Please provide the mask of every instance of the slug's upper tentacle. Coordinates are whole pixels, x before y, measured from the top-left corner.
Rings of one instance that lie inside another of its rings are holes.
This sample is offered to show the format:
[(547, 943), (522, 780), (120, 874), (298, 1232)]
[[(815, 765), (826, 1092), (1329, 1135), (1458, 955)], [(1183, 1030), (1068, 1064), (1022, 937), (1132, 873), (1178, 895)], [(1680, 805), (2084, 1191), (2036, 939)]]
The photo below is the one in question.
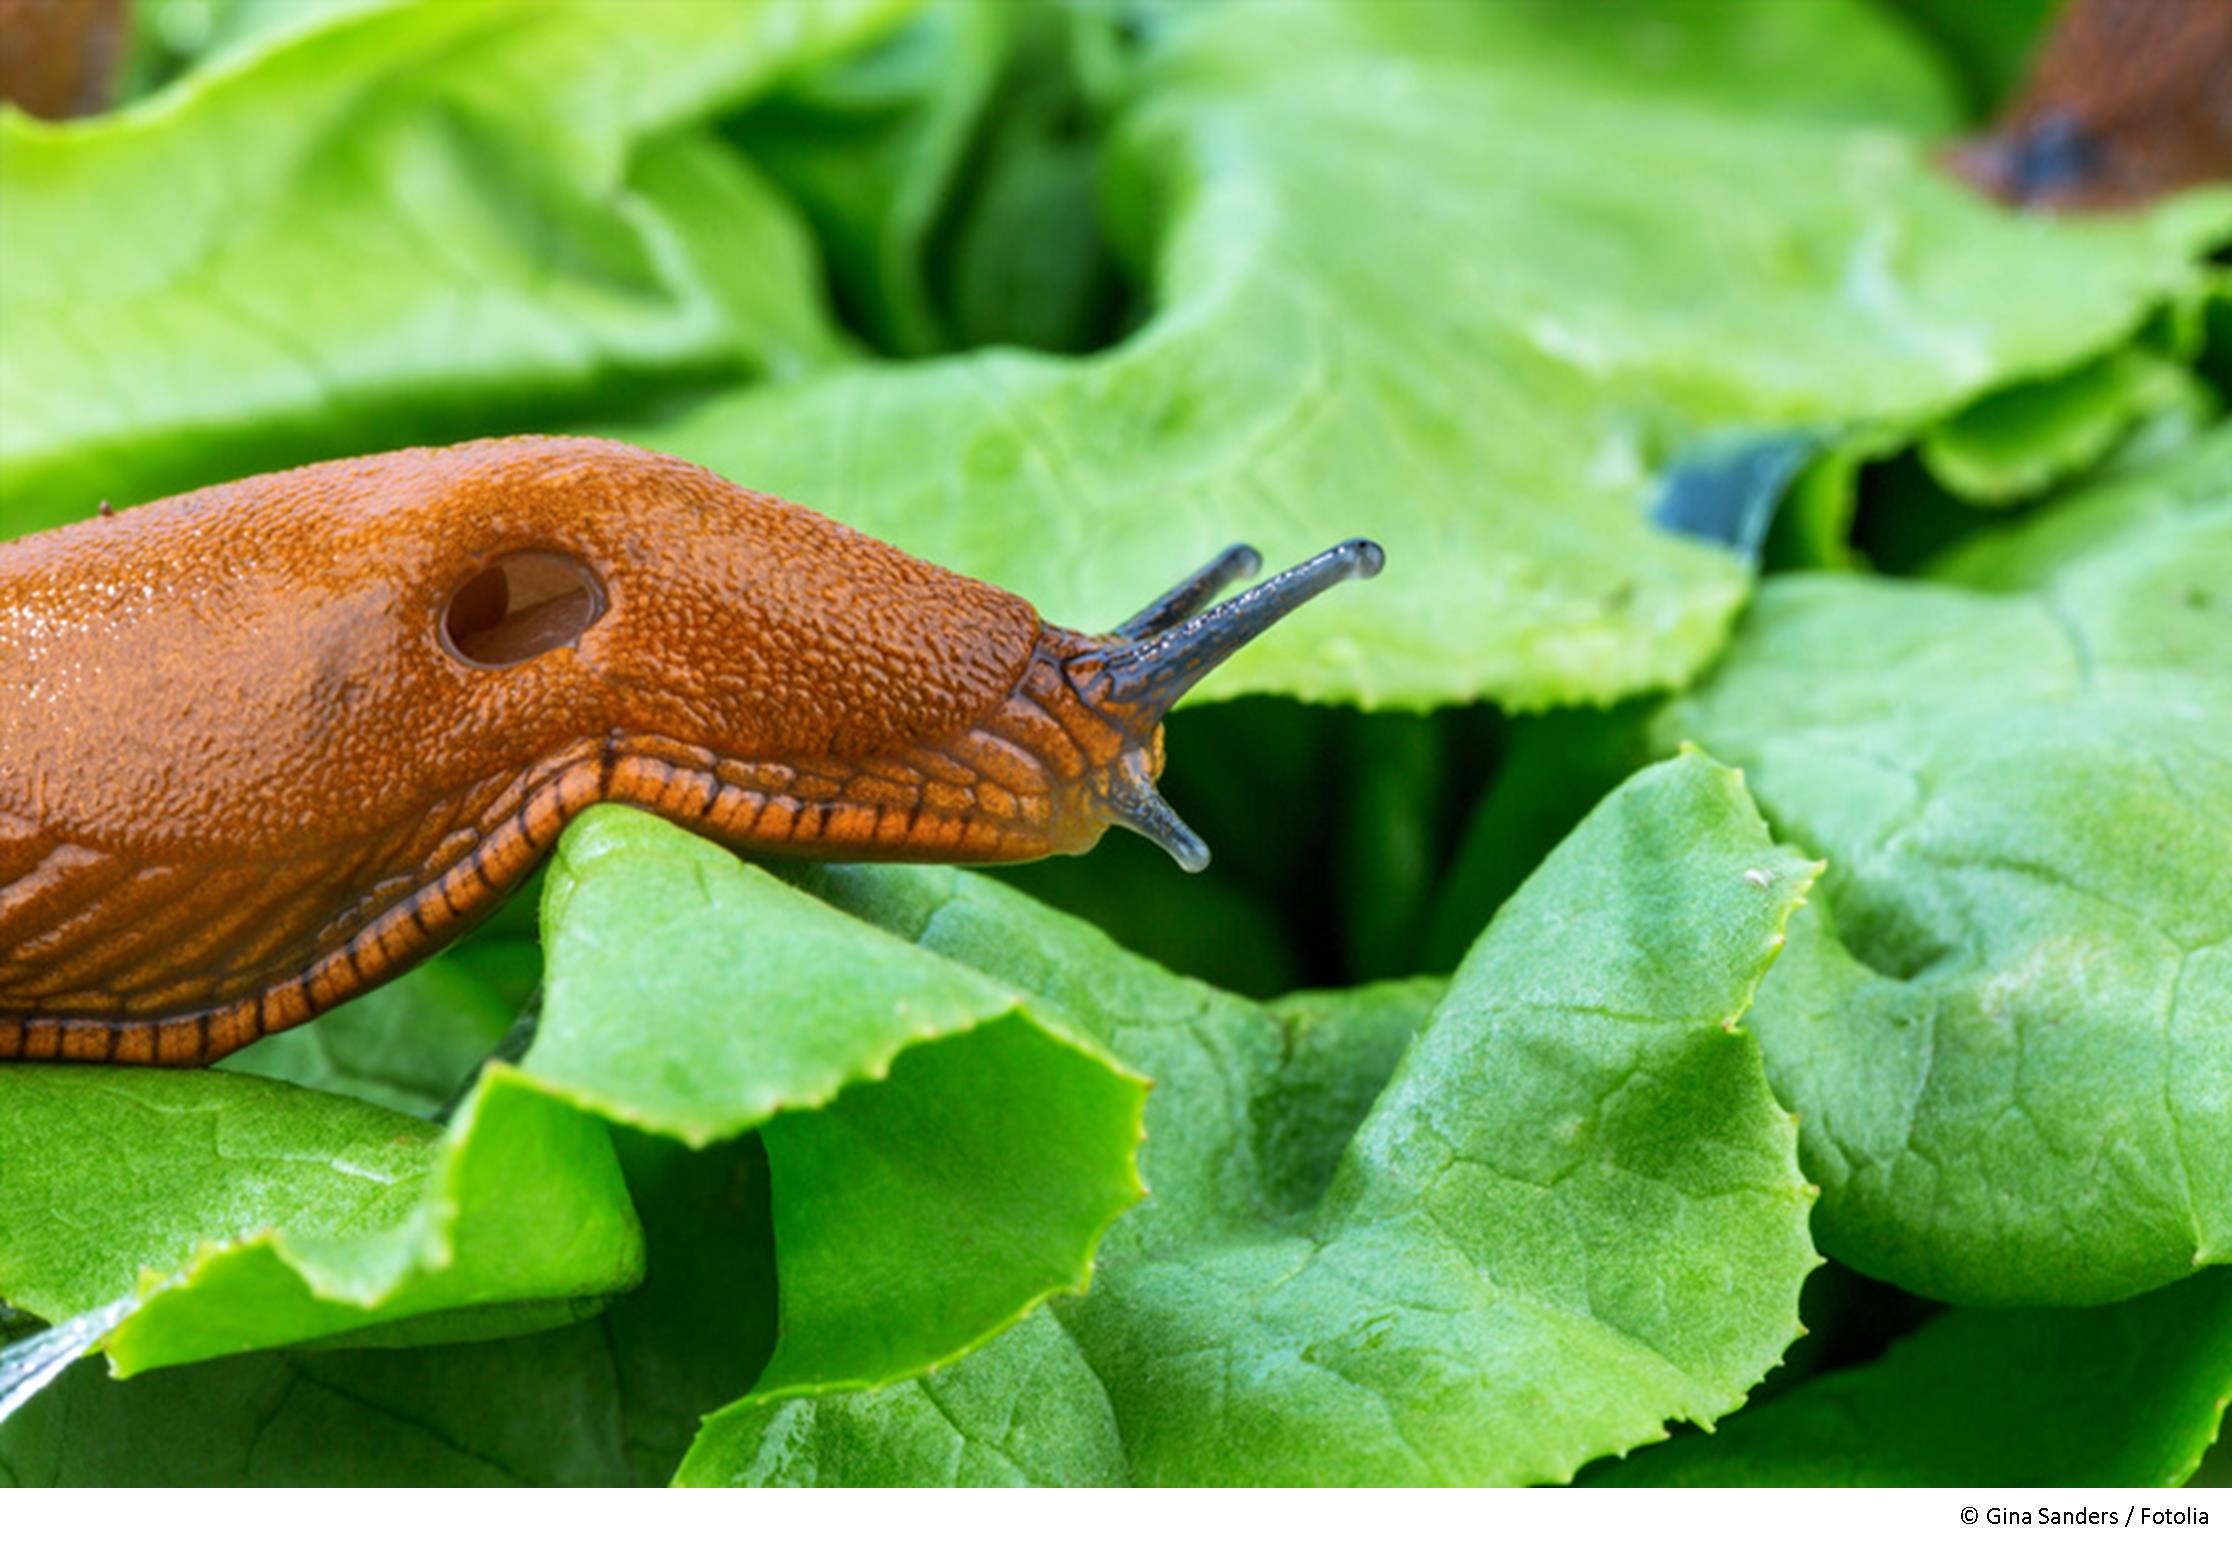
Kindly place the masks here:
[(1112, 648), (1078, 664), (1099, 674), (1101, 703), (1155, 721), (1217, 666), (1299, 606), (1347, 579), (1375, 577), (1384, 566), (1384, 552), (1376, 542), (1360, 538), (1345, 541), (1209, 610), (1147, 638)]
[(1117, 638), (1140, 639), (1163, 631), (1195, 615), (1231, 583), (1253, 577), (1261, 568), (1261, 555), (1254, 547), (1236, 543), (1113, 630)]

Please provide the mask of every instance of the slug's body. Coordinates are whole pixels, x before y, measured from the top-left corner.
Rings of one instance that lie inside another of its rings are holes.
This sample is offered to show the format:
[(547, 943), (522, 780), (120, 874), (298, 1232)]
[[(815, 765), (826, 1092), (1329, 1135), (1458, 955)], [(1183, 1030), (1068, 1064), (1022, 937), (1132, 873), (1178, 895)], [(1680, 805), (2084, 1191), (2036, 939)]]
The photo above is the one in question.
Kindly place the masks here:
[(0, 1057), (202, 1065), (385, 981), (470, 928), (536, 866), (571, 817), (599, 800), (634, 804), (742, 849), (823, 857), (1007, 862), (1087, 848), (1112, 821), (1144, 829), (1195, 868), (1207, 854), (1154, 794), (1163, 709), (1232, 647), (1332, 580), (1378, 567), (1370, 544), (1349, 544), (1206, 615), (1192, 614), (1253, 556), (1236, 551), (1118, 634), (1089, 636), (1044, 624), (1028, 603), (679, 461), (606, 441), (521, 438), (335, 462), (213, 488), (0, 547)]

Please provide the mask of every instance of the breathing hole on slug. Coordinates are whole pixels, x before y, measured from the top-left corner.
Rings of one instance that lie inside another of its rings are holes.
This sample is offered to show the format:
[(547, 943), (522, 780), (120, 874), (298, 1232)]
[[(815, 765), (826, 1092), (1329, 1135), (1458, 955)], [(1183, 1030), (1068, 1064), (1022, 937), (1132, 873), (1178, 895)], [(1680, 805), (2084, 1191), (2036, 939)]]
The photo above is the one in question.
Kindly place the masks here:
[(440, 620), (440, 642), (447, 652), (468, 665), (491, 669), (515, 665), (575, 642), (608, 608), (604, 588), (595, 573), (578, 559), (550, 551), (526, 550), (498, 556), (470, 576), (453, 592)]

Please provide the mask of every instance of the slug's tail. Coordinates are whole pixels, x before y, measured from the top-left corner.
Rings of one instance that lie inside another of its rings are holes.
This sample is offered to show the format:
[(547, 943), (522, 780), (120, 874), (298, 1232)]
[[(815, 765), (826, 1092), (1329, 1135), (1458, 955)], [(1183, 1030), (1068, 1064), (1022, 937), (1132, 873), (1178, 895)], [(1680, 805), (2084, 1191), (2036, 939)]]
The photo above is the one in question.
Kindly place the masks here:
[(1219, 604), (1206, 606), (1217, 592), (1236, 579), (1254, 575), (1261, 557), (1250, 546), (1231, 547), (1116, 630), (1112, 643), (1081, 654), (1070, 662), (1071, 677), (1088, 703), (1126, 728), (1128, 748), (1105, 768), (1097, 792), (1104, 816), (1156, 842), (1189, 874), (1209, 864), (1209, 850), (1160, 795), (1154, 782), (1160, 760), (1157, 727), (1169, 709), (1216, 667), (1299, 606), (1347, 579), (1377, 576), (1384, 564), (1384, 551), (1371, 540), (1356, 538), (1342, 543)]

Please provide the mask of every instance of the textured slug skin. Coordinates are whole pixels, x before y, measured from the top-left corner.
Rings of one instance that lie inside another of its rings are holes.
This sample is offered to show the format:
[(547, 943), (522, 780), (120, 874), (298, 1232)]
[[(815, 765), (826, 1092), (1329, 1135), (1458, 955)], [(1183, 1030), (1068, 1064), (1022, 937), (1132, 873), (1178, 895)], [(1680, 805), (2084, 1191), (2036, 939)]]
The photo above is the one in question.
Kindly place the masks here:
[[(201, 1065), (389, 979), (484, 917), (549, 849), (570, 816), (603, 799), (646, 807), (736, 848), (810, 856), (1006, 861), (1089, 847), (1106, 824), (1091, 791), (1098, 769), (1143, 744), (1158, 767), (1161, 742), (1081, 700), (1071, 665), (1095, 640), (1042, 624), (1030, 604), (683, 462), (596, 439), (513, 438), (334, 462), (215, 487), (0, 546), (0, 1057)], [(472, 665), (443, 641), (443, 616), (461, 587), (495, 559), (529, 550), (571, 556), (601, 583), (606, 610), (574, 639), (513, 665)]]

